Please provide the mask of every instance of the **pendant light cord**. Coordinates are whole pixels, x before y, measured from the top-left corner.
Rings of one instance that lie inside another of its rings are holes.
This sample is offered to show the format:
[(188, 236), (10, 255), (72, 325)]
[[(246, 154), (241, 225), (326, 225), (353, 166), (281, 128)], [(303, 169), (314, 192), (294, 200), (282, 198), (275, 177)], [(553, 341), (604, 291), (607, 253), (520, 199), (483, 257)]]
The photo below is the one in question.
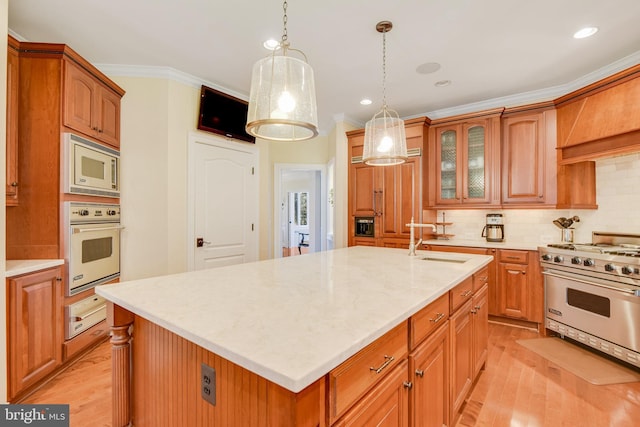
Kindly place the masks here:
[(283, 12), (284, 10), (283, 19), (283, 26), (282, 45), (284, 46), (287, 42), (288, 37), (287, 28), (287, 20), (288, 22), (287, 10), (288, 4), (286, 0), (284, 0), (283, 5)]
[(386, 105), (387, 107), (386, 100), (386, 28), (383, 28), (382, 34), (383, 36), (383, 50), (382, 48), (383, 56), (382, 66), (383, 70), (383, 79), (382, 83), (383, 93), (383, 109), (386, 110)]

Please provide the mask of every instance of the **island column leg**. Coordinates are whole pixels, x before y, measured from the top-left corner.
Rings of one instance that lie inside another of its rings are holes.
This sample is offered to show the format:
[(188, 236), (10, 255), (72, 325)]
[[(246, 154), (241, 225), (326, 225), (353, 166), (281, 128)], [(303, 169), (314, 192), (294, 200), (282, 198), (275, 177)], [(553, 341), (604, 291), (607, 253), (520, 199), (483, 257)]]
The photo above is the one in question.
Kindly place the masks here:
[(113, 410), (112, 417), (112, 423), (113, 427), (126, 427), (131, 425), (131, 347), (130, 343), (131, 339), (130, 328), (134, 320), (134, 315), (127, 310), (110, 302), (107, 302), (107, 321), (111, 329), (112, 359), (112, 406)]

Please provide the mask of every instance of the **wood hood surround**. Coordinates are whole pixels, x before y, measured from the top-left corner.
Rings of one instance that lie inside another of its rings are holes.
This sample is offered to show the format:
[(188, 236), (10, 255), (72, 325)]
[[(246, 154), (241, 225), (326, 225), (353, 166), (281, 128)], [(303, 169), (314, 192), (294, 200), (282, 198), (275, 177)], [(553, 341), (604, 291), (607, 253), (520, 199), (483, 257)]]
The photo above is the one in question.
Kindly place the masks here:
[(554, 100), (557, 110), (558, 164), (565, 165), (594, 160), (600, 158), (640, 151), (640, 64)]

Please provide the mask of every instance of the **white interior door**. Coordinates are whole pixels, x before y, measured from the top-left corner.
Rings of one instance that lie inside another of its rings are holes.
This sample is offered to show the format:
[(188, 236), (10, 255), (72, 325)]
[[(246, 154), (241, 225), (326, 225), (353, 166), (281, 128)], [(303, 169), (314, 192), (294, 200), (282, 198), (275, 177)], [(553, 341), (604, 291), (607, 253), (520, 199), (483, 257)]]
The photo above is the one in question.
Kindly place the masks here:
[(258, 181), (256, 167), (258, 154), (254, 151), (248, 151), (244, 144), (210, 141), (206, 138), (197, 138), (192, 141), (190, 158), (193, 190), (194, 221), (193, 256), (193, 269), (197, 270), (253, 261), (257, 261), (258, 245), (257, 215), (258, 209)]

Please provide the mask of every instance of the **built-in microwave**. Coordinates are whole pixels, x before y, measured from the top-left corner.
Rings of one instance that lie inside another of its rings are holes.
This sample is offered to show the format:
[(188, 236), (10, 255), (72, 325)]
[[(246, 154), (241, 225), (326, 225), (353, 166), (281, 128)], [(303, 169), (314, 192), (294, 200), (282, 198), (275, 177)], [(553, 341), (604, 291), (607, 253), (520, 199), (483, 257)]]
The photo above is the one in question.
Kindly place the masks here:
[(63, 164), (63, 193), (78, 194), (112, 197), (119, 197), (119, 151), (71, 133), (62, 133)]
[(375, 225), (374, 217), (355, 217), (355, 228), (354, 236), (358, 237), (374, 237), (374, 223)]

